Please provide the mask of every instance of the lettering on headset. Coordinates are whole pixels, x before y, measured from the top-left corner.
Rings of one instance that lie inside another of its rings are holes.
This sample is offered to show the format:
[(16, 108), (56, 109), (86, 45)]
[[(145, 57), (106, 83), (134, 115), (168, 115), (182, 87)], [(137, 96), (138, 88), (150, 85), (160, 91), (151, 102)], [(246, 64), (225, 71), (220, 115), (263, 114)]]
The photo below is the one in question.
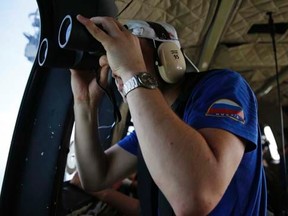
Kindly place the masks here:
[(179, 59), (178, 50), (171, 50), (171, 54), (173, 55), (175, 59)]

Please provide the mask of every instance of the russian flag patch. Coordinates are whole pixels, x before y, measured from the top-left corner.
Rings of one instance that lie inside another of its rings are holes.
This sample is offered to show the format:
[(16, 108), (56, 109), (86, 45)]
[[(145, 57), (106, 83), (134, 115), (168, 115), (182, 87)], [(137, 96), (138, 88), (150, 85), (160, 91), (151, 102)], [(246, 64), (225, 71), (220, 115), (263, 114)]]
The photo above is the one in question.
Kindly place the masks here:
[(233, 101), (228, 99), (222, 99), (218, 100), (211, 105), (206, 113), (206, 116), (223, 117), (228, 117), (232, 119), (240, 122), (244, 124), (245, 123), (245, 119), (244, 114), (242, 107)]

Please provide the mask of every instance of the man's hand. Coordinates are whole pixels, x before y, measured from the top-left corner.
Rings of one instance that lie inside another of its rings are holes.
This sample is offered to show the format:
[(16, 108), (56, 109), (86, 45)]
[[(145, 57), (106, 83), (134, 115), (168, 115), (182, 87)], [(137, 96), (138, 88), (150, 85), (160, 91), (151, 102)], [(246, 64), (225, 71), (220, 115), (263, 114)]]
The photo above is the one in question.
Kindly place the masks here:
[[(88, 19), (80, 15), (77, 16), (78, 21), (84, 25), (94, 38), (102, 44), (106, 51), (109, 64), (114, 76), (121, 77), (123, 81), (127, 80), (137, 72), (146, 71), (146, 68), (142, 53), (140, 44), (138, 38), (130, 33), (130, 31), (123, 26), (116, 20), (110, 17), (95, 17)], [(100, 29), (97, 25), (102, 26), (104, 31)]]

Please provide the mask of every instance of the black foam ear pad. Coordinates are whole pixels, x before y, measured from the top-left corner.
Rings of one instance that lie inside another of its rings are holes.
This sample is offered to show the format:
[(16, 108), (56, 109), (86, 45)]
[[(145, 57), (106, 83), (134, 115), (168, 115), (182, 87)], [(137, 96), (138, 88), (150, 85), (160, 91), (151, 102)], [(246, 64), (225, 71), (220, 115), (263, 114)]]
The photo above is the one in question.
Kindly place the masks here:
[(169, 34), (163, 26), (157, 23), (151, 22), (147, 22), (154, 31), (158, 38), (162, 40), (167, 40), (171, 39)]
[(186, 65), (184, 56), (181, 50), (175, 43), (171, 42), (164, 42), (159, 45), (157, 52), (160, 63), (158, 66), (159, 73), (161, 77), (165, 82), (170, 83), (175, 83), (179, 81), (184, 75), (186, 70)]

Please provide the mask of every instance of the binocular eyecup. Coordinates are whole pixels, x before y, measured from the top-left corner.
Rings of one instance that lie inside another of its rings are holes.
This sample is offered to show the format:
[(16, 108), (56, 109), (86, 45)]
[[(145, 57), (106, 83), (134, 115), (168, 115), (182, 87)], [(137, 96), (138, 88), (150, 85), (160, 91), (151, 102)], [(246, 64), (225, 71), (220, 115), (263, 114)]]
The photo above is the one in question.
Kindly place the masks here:
[(90, 52), (105, 52), (104, 48), (101, 43), (96, 40), (81, 23), (78, 22), (76, 18), (69, 15), (65, 16), (61, 23), (58, 35), (58, 42), (60, 47), (62, 48), (74, 50), (80, 50)]
[(40, 66), (57, 67), (65, 68), (84, 69), (90, 69), (99, 67), (99, 59), (101, 55), (105, 54), (105, 50), (101, 43), (96, 40), (81, 23), (78, 22), (76, 18), (69, 15), (66, 15), (62, 21), (58, 33), (58, 40), (56, 44), (53, 40), (46, 38), (43, 39), (39, 47), (38, 56), (38, 62)]

